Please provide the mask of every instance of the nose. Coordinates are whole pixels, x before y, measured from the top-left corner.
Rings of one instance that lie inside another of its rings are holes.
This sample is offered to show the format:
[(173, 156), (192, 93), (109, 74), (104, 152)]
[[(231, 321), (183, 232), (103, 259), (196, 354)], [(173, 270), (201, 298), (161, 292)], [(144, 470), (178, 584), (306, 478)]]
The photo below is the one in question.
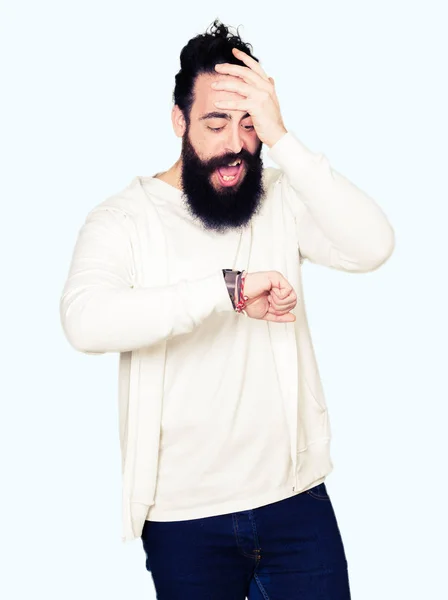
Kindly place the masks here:
[(226, 151), (229, 151), (238, 154), (241, 150), (243, 146), (243, 143), (241, 139), (240, 131), (240, 127), (234, 128), (229, 127), (229, 136), (226, 142)]

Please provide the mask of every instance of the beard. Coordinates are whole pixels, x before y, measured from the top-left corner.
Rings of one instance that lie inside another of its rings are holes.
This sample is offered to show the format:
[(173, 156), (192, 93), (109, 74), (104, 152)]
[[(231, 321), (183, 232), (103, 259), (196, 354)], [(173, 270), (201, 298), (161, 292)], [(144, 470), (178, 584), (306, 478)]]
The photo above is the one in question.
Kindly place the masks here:
[[(206, 229), (222, 232), (247, 225), (254, 214), (258, 212), (265, 192), (263, 184), (263, 164), (261, 154), (262, 145), (261, 141), (257, 151), (253, 154), (243, 148), (238, 154), (226, 154), (204, 161), (200, 159), (190, 141), (188, 129), (182, 138), (182, 172), (181, 176), (183, 192), (183, 197), (189, 212), (194, 218), (198, 218)], [(243, 163), (241, 168), (246, 171), (240, 174), (240, 181), (233, 186), (223, 186), (219, 189), (215, 188), (211, 181), (211, 177), (218, 167), (224, 166), (237, 159), (241, 159)]]

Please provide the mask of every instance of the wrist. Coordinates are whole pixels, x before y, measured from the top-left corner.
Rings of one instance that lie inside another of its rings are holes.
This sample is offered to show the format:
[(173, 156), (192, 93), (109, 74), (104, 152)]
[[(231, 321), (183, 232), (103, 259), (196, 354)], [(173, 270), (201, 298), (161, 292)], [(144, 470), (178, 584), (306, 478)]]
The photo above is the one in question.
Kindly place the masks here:
[(268, 149), (270, 149), (288, 132), (284, 126), (282, 126), (271, 135), (270, 134), (269, 140), (264, 143), (270, 148)]

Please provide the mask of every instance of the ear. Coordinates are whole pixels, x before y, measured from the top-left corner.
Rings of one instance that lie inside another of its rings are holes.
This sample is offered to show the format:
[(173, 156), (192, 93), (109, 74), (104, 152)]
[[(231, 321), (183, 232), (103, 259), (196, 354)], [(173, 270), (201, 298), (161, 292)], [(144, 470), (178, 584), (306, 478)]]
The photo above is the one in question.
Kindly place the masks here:
[(172, 111), (172, 123), (174, 132), (177, 137), (183, 137), (186, 130), (186, 123), (185, 118), (181, 110), (178, 105), (174, 105)]

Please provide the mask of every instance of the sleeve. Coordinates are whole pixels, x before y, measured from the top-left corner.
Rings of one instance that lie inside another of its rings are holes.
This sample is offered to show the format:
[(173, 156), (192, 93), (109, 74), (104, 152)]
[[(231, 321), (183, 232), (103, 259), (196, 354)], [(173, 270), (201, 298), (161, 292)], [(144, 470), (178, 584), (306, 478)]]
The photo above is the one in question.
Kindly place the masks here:
[(308, 149), (292, 132), (289, 131), (268, 150), (268, 156), (278, 164), (283, 173), (281, 177), (286, 178), (286, 195), (296, 219), (301, 261), (305, 258), (315, 263), (345, 271), (363, 272), (374, 270), (384, 263), (392, 254), (395, 244), (394, 231), (384, 213), (375, 201), (345, 177), (332, 168), (327, 157), (321, 153), (315, 153)]
[(148, 287), (134, 287), (134, 270), (131, 241), (123, 220), (130, 217), (125, 213), (116, 209), (102, 208), (90, 212), (79, 232), (65, 285), (60, 300), (60, 319), (65, 334), (69, 342), (75, 349), (88, 354), (101, 354), (107, 352), (124, 352), (155, 344), (178, 335), (190, 332), (214, 312), (234, 311), (221, 270), (190, 280), (184, 280), (172, 285)]

